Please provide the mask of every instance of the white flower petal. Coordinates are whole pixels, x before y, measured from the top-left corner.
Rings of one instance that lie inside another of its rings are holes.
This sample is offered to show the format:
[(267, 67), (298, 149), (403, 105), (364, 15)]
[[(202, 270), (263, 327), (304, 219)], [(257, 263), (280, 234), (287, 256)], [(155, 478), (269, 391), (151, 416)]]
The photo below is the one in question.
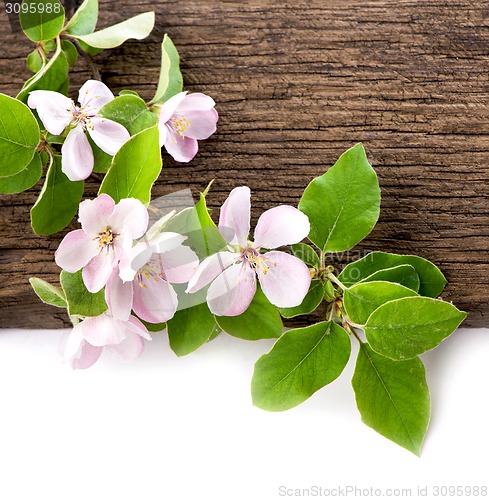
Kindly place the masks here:
[(187, 111), (207, 111), (215, 107), (215, 101), (211, 97), (206, 95), (202, 93), (192, 93), (187, 95), (185, 99), (179, 104), (178, 108), (178, 112), (185, 115)]
[(98, 249), (97, 245), (82, 229), (78, 229), (67, 234), (63, 239), (55, 253), (55, 261), (57, 265), (66, 271), (72, 273), (76, 272), (80, 269), (87, 265), (89, 261), (97, 255)]
[(159, 144), (160, 148), (162, 148), (166, 142), (168, 133), (168, 129), (165, 123), (160, 123), (158, 124), (159, 136)]
[(102, 194), (92, 200), (85, 200), (79, 204), (79, 221), (84, 231), (89, 235), (94, 235), (99, 233), (105, 229), (109, 224), (110, 218), (114, 211), (115, 207), (115, 202), (108, 194)]
[(134, 284), (134, 292), (133, 311), (143, 320), (152, 323), (164, 323), (173, 317), (178, 305), (177, 295), (172, 286), (165, 280), (152, 274), (144, 275), (146, 274), (139, 275)]
[(285, 308), (294, 307), (301, 304), (309, 289), (311, 278), (308, 267), (301, 260), (291, 255), (278, 251), (273, 251), (262, 255), (264, 259), (263, 265), (257, 266), (257, 273), (263, 291), (271, 303), (278, 307)]
[(138, 243), (131, 248), (124, 251), (119, 262), (119, 276), (123, 282), (131, 282), (135, 278), (136, 274), (150, 259), (153, 253), (152, 247), (148, 245), (146, 241)]
[(224, 236), (231, 229), (235, 235), (229, 243), (234, 244), (239, 244), (242, 248), (246, 248), (248, 236), (250, 231), (250, 227), (251, 193), (249, 187), (245, 186), (241, 186), (233, 189), (225, 201), (220, 210), (219, 227)]
[(112, 272), (105, 289), (105, 299), (113, 317), (122, 321), (128, 321), (131, 313), (133, 301), (133, 282), (123, 282), (118, 275), (118, 270), (116, 267)]
[(69, 335), (65, 345), (64, 352), (64, 361), (69, 361), (71, 362), (73, 358), (80, 356), (81, 352), (82, 344), (84, 340), (82, 333), (81, 323), (74, 326)]
[(189, 122), (189, 125), (183, 134), (187, 137), (199, 140), (203, 140), (208, 138), (216, 132), (217, 127), (218, 115), (216, 109), (211, 109), (207, 111), (190, 111), (186, 112), (185, 117)]
[(256, 292), (256, 282), (255, 273), (251, 266), (241, 263), (237, 263), (228, 268), (214, 280), (207, 293), (207, 302), (211, 312), (219, 316), (236, 316), (242, 314), (249, 306)]
[(65, 361), (70, 362), (73, 369), (86, 369), (93, 365), (99, 358), (102, 352), (102, 348), (93, 346), (84, 339), (82, 333), (82, 324), (80, 323), (75, 325), (68, 338), (65, 346), (64, 359)]
[(297, 243), (304, 239), (309, 234), (310, 226), (308, 218), (305, 214), (293, 207), (284, 205), (285, 206), (278, 206), (264, 212), (259, 218), (255, 229), (254, 238), (254, 243), (255, 247), (263, 247), (269, 249)]
[(92, 117), (87, 124), (87, 130), (95, 144), (106, 153), (112, 156), (114, 156), (119, 150), (130, 138), (130, 134), (123, 125), (111, 120), (99, 117)]
[(143, 353), (144, 349), (144, 341), (141, 336), (136, 334), (128, 329), (124, 340), (117, 344), (108, 346), (106, 348), (115, 358), (121, 361), (128, 362), (134, 361), (136, 359)]
[(114, 252), (111, 250), (101, 249), (100, 253), (93, 258), (83, 269), (82, 274), (83, 280), (86, 287), (91, 293), (96, 293), (102, 289), (106, 284), (114, 268), (118, 264), (117, 259), (114, 258)]
[(241, 254), (229, 252), (219, 252), (204, 259), (197, 268), (195, 273), (190, 280), (186, 291), (189, 293), (194, 293), (206, 286), (239, 258)]
[(80, 88), (79, 92), (78, 101), (81, 107), (86, 109), (95, 113), (106, 104), (114, 99), (114, 95), (104, 83), (96, 80), (89, 80)]
[(72, 358), (72, 365), (73, 369), (86, 369), (92, 366), (100, 357), (103, 351), (103, 348), (94, 346), (87, 342), (88, 341), (83, 340), (81, 347), (81, 351), (78, 357)]
[(188, 91), (184, 91), (177, 94), (168, 99), (162, 106), (159, 115), (159, 124), (164, 125), (173, 115), (176, 110), (182, 102), (186, 97)]
[(81, 329), (83, 337), (85, 340), (94, 346), (102, 347), (117, 344), (124, 340), (126, 336), (126, 328), (124, 322), (116, 319), (106, 313), (105, 313), (98, 316), (85, 319), (81, 324)]
[(81, 125), (78, 125), (70, 131), (61, 149), (62, 157), (62, 170), (69, 180), (74, 181), (84, 180), (89, 177), (92, 172), (94, 164), (94, 158), (92, 149)]
[(166, 125), (167, 129), (167, 136), (164, 145), (167, 152), (172, 156), (175, 161), (183, 163), (187, 163), (194, 158), (198, 151), (198, 141), (195, 139), (180, 136), (176, 131), (168, 125)]
[(126, 323), (126, 328), (146, 340), (151, 341), (152, 339), (147, 329), (143, 323), (139, 319), (132, 315)]
[(52, 91), (36, 90), (29, 93), (28, 103), (29, 107), (36, 110), (46, 130), (53, 135), (60, 135), (72, 121), (74, 117), (72, 111), (73, 101), (67, 97), (59, 93)]
[(148, 227), (149, 221), (149, 217), (147, 209), (140, 200), (133, 198), (126, 198), (119, 201), (115, 208), (110, 220), (110, 224), (113, 230), (117, 233), (129, 235), (131, 239), (137, 239), (144, 235)]
[(161, 265), (163, 269), (165, 278), (171, 283), (186, 283), (192, 278), (199, 264), (199, 257), (189, 247), (181, 245), (176, 248), (153, 257), (157, 259), (161, 259)]
[(148, 241), (152, 248), (155, 253), (160, 253), (167, 252), (179, 247), (188, 238), (178, 233), (167, 231), (169, 232), (163, 232), (155, 236)]

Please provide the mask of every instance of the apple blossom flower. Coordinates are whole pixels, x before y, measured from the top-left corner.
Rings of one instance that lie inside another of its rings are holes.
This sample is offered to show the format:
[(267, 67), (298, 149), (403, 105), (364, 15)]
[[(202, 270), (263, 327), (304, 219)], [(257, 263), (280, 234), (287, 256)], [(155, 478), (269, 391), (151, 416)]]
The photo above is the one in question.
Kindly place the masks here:
[(55, 254), (55, 260), (58, 266), (67, 271), (73, 273), (83, 268), (83, 280), (88, 290), (93, 293), (100, 291), (105, 285), (111, 274), (113, 269), (117, 267), (124, 253), (131, 250), (134, 239), (140, 238), (146, 231), (148, 224), (148, 213), (142, 202), (133, 198), (123, 199), (116, 205), (113, 199), (107, 194), (103, 194), (92, 200), (86, 200), (80, 203), (79, 210), (79, 218), (82, 228), (68, 233), (61, 242)]
[(164, 146), (167, 151), (176, 161), (186, 163), (192, 160), (198, 151), (198, 140), (208, 139), (215, 131), (218, 119), (218, 112), (214, 109), (215, 101), (210, 97), (201, 93), (187, 94), (187, 92), (180, 92), (169, 99), (162, 105), (159, 116), (160, 147)]
[(89, 80), (80, 88), (78, 100), (79, 106), (75, 105), (73, 100), (57, 92), (41, 90), (36, 90), (31, 92), (28, 99), (28, 106), (36, 110), (46, 130), (53, 135), (60, 135), (66, 128), (70, 129), (61, 150), (62, 156), (62, 170), (71, 181), (85, 180), (91, 173), (94, 165), (93, 152), (85, 132), (86, 131), (98, 147), (111, 156), (115, 155), (120, 148), (130, 137), (129, 132), (120, 124), (100, 116), (99, 111), (104, 105), (113, 100), (114, 96), (107, 86), (101, 82), (94, 80)]
[(250, 230), (250, 189), (244, 186), (233, 189), (221, 208), (219, 223), (219, 230), (228, 242), (229, 251), (222, 251), (208, 257), (202, 261), (188, 285), (187, 292), (193, 293), (211, 283), (207, 293), (207, 303), (214, 314), (222, 316), (235, 316), (244, 312), (250, 304), (256, 292), (256, 275), (264, 293), (273, 305), (284, 308), (297, 306), (302, 302), (309, 289), (311, 278), (308, 268), (300, 259), (280, 251), (269, 251), (263, 254), (261, 249), (273, 249), (286, 245), (297, 243), (308, 235), (310, 227), (307, 216), (292, 206), (278, 206), (264, 212), (259, 218), (254, 235), (254, 241), (247, 240)]
[(138, 243), (128, 252), (123, 257), (119, 266), (119, 272), (116, 268), (112, 273), (105, 290), (106, 301), (113, 312), (114, 316), (122, 320), (127, 320), (132, 310), (143, 320), (152, 323), (163, 323), (172, 318), (176, 311), (178, 304), (177, 295), (170, 283), (186, 283), (193, 275), (199, 263), (197, 255), (188, 247), (181, 244), (187, 237), (171, 232), (164, 232), (147, 241)]
[(104, 348), (123, 361), (131, 361), (140, 356), (144, 349), (144, 339), (152, 340), (145, 326), (136, 317), (132, 316), (123, 321), (112, 316), (110, 310), (98, 316), (86, 318), (74, 326), (69, 336), (65, 349), (65, 359), (70, 362), (73, 368), (78, 369), (89, 368), (98, 360)]

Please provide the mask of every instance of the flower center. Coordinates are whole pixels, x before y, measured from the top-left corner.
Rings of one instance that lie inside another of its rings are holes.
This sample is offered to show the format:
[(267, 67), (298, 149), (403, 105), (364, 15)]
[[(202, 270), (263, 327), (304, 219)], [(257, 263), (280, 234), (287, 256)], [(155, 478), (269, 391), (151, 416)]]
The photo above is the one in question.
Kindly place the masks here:
[(90, 106), (84, 107), (79, 107), (73, 104), (72, 109), (73, 118), (72, 125), (76, 126), (80, 124), (86, 129), (87, 127), (92, 128), (94, 127), (90, 123), (90, 118), (94, 118), (94, 113), (89, 111)]
[(257, 273), (259, 269), (264, 275), (268, 273), (270, 267), (266, 263), (266, 259), (255, 249), (251, 247), (247, 247), (249, 248), (244, 249), (242, 253), (242, 258), (247, 261), (251, 268)]
[(104, 227), (101, 232), (99, 232), (95, 238), (99, 243), (99, 247), (102, 248), (112, 245), (113, 242), (115, 238), (118, 234), (113, 232), (111, 228), (108, 226)]
[(161, 256), (157, 259), (159, 260), (153, 259), (146, 263), (138, 272), (136, 276), (139, 286), (143, 288), (148, 288), (144, 280), (148, 281), (152, 279), (154, 282), (158, 282), (160, 278), (161, 279), (165, 279), (162, 263)]
[(172, 128), (176, 131), (179, 136), (184, 137), (184, 134), (190, 126), (191, 124), (190, 120), (182, 116), (180, 117), (174, 116), (171, 120), (171, 124)]

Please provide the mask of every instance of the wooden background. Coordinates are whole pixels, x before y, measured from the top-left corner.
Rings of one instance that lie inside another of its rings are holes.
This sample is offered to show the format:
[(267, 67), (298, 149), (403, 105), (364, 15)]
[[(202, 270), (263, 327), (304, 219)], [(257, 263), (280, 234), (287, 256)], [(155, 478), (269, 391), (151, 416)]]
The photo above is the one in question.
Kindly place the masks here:
[[(260, 212), (279, 203), (297, 204), (302, 191), (311, 178), (324, 172), (344, 150), (361, 140), (379, 176), (383, 195), (380, 222), (358, 252), (380, 249), (401, 253), (416, 253), (438, 263), (450, 282), (444, 297), (470, 313), (466, 326), (488, 326), (489, 312), (489, 68), (489, 8), (485, 2), (462, 0), (422, 2), (406, 0), (242, 1), (114, 1), (102, 0), (99, 28), (147, 10), (157, 9), (157, 25), (149, 40), (129, 43), (95, 57), (103, 79), (115, 92), (128, 87), (151, 99), (159, 75), (160, 41), (167, 31), (180, 51), (186, 89), (208, 93), (216, 99), (220, 118), (217, 135), (201, 143), (200, 154), (188, 165), (178, 165), (165, 154), (163, 172), (154, 192), (155, 197), (190, 186), (195, 193), (216, 177), (209, 205), (218, 207), (232, 187), (246, 183), (253, 191), (254, 221)], [(66, 327), (68, 318), (57, 309), (42, 305), (30, 290), (27, 279), (33, 274), (56, 283), (58, 271), (52, 259), (60, 237), (35, 237), (30, 230), (28, 209), (35, 201), (40, 185), (22, 195), (0, 197), (0, 327)], [(11, 33), (6, 14), (0, 13), (0, 91), (14, 96), (29, 75), (23, 60), (33, 46), (19, 33)], [(90, 74), (86, 61), (80, 61), (73, 75), (73, 95)], [(87, 182), (87, 196), (95, 195), (98, 183)]]

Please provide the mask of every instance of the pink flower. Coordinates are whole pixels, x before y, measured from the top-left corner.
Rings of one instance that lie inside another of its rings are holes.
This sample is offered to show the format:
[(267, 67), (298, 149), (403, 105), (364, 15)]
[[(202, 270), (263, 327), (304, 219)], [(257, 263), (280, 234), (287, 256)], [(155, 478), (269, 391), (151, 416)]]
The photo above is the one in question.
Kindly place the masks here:
[(99, 115), (99, 111), (104, 105), (113, 100), (114, 96), (107, 86), (101, 82), (89, 79), (81, 88), (79, 92), (79, 106), (76, 106), (73, 100), (59, 93), (52, 91), (37, 90), (30, 93), (28, 100), (28, 104), (32, 109), (36, 109), (41, 120), (46, 130), (53, 135), (60, 135), (68, 126), (70, 130), (62, 147), (62, 170), (71, 181), (84, 180), (91, 174), (94, 164), (93, 151), (85, 134), (86, 130), (96, 145), (111, 156), (115, 155), (120, 148), (130, 137), (125, 127), (111, 120), (103, 118)]
[(131, 361), (140, 356), (145, 348), (143, 339), (151, 340), (149, 333), (143, 324), (133, 316), (124, 321), (112, 317), (110, 310), (98, 316), (87, 318), (75, 325), (68, 339), (65, 350), (65, 359), (69, 360), (73, 368), (78, 369), (89, 368), (98, 360), (104, 348), (123, 361)]
[[(250, 229), (250, 191), (248, 187), (234, 188), (220, 210), (219, 229), (229, 243), (230, 251), (223, 251), (208, 257), (201, 263), (188, 285), (187, 292), (192, 293), (211, 283), (207, 293), (207, 301), (210, 309), (214, 314), (222, 316), (235, 316), (244, 312), (250, 304), (256, 292), (256, 277), (257, 275), (262, 289), (270, 302), (278, 307), (294, 307), (302, 302), (309, 289), (311, 278), (307, 266), (298, 258), (280, 251), (261, 252), (261, 248), (272, 249), (285, 245), (297, 243), (307, 236), (310, 228), (307, 216), (292, 206), (278, 206), (263, 213), (258, 220), (254, 235), (254, 243), (248, 240)], [(225, 235), (231, 230), (231, 237)]]
[(114, 316), (122, 320), (127, 320), (132, 309), (143, 320), (152, 323), (164, 323), (173, 317), (178, 305), (177, 295), (170, 283), (186, 283), (193, 275), (199, 263), (197, 255), (188, 247), (181, 245), (187, 237), (171, 232), (165, 232), (147, 242), (137, 243), (122, 259), (120, 265), (120, 272), (114, 270), (107, 284), (106, 291), (106, 301), (112, 311)]
[(160, 147), (164, 146), (167, 151), (176, 161), (185, 163), (191, 161), (199, 150), (197, 140), (207, 139), (215, 132), (218, 119), (218, 112), (214, 109), (215, 103), (212, 98), (201, 93), (187, 95), (187, 92), (181, 92), (168, 99), (161, 108), (159, 117)]
[(148, 213), (141, 201), (131, 198), (123, 199), (116, 205), (113, 199), (105, 193), (93, 200), (86, 200), (79, 204), (79, 218), (82, 228), (68, 233), (61, 242), (55, 254), (55, 260), (58, 266), (67, 271), (73, 273), (83, 268), (82, 274), (85, 285), (90, 292), (95, 293), (102, 289), (125, 252), (132, 250), (133, 240), (142, 236), (146, 231), (148, 224)]

